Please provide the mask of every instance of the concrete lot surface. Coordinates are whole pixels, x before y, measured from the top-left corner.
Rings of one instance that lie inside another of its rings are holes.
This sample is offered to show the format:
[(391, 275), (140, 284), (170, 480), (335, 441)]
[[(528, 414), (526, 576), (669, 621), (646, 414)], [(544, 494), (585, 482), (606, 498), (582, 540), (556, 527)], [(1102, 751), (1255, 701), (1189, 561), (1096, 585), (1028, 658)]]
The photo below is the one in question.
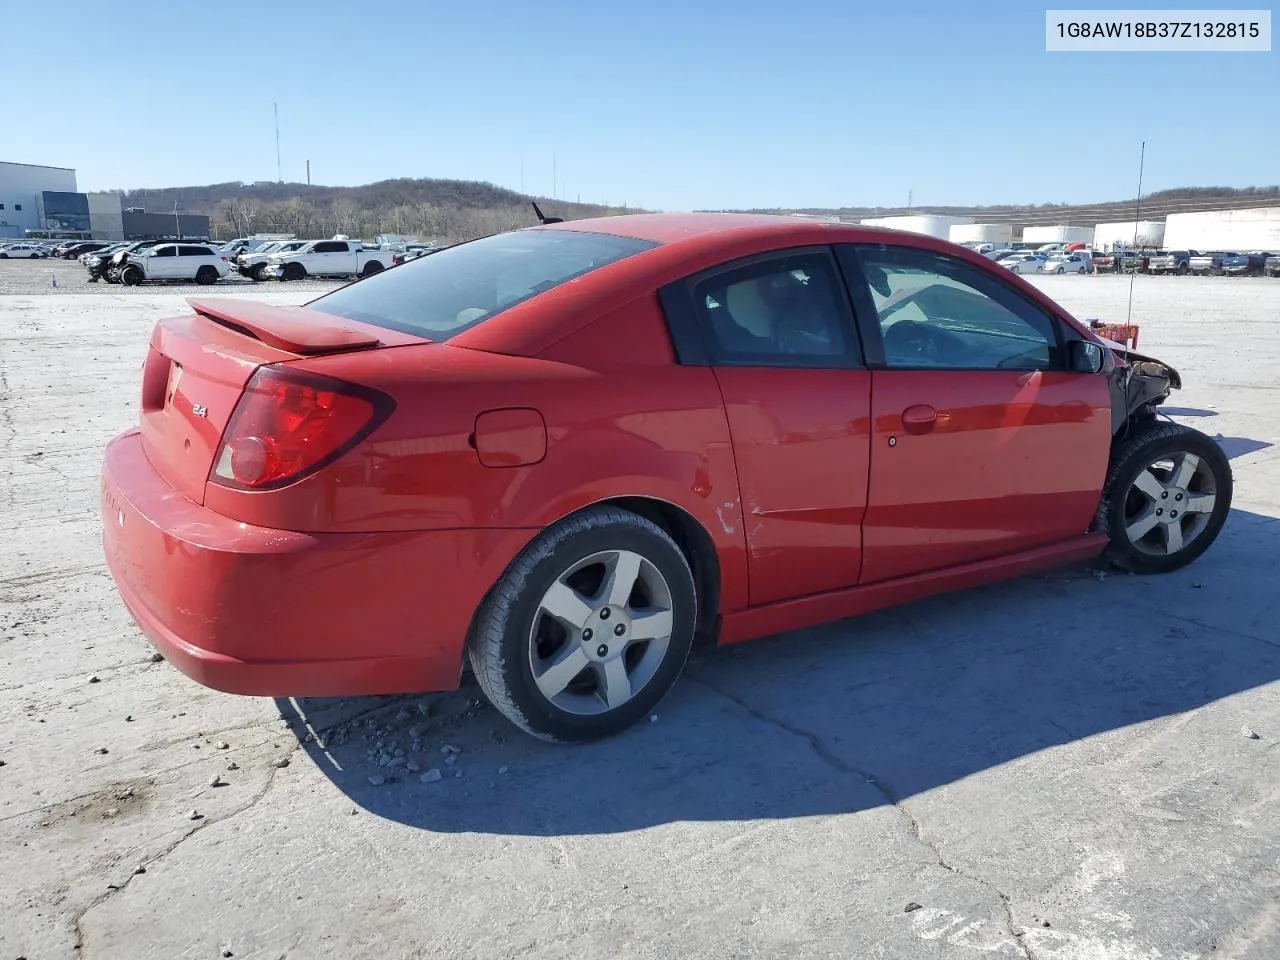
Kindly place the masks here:
[[(1161, 578), (1067, 569), (700, 656), (651, 722), (607, 744), (554, 748), (516, 733), (470, 689), (450, 695), (290, 702), (235, 697), (204, 690), (152, 656), (118, 600), (100, 553), (96, 480), (103, 443), (135, 420), (140, 365), (154, 320), (183, 306), (176, 293), (0, 296), (0, 946), (0, 960), (239, 958), (999, 958), (1046, 960), (1275, 959), (1280, 952), (1280, 428), (1280, 281), (1138, 277), (1134, 309), (1144, 349), (1177, 365), (1187, 384), (1169, 406), (1176, 419), (1218, 436), (1236, 468), (1236, 507), (1218, 543), (1190, 569)], [(1035, 281), (1082, 317), (1124, 318), (1129, 278), (1053, 277)], [(314, 293), (271, 284), (252, 293), (277, 302), (299, 302)]]

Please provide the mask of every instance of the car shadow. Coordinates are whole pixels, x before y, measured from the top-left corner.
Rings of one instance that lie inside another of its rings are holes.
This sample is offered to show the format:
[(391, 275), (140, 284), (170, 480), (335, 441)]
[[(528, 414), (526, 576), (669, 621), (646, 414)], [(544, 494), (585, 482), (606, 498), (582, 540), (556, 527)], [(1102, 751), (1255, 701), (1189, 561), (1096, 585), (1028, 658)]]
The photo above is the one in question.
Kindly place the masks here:
[(1197, 408), (1160, 406), (1159, 412), (1170, 417), (1180, 417), (1203, 418), (1214, 417), (1219, 415), (1218, 411)]
[(1216, 440), (1220, 447), (1229, 459), (1235, 459), (1257, 451), (1271, 447), (1272, 443), (1249, 438), (1237, 437), (1229, 437), (1218, 435)]
[(1172, 575), (1143, 577), (1074, 566), (751, 643), (696, 653), (679, 684), (648, 721), (611, 740), (574, 747), (545, 744), (514, 729), (471, 688), (434, 696), (277, 700), (312, 760), (353, 803), (376, 815), (429, 831), (544, 836), (613, 833), (680, 821), (784, 819), (857, 811), (895, 802), (1048, 749), (1201, 707), (1280, 679), (1280, 642), (1275, 641), (1280, 595), (1262, 587), (1280, 544), (1280, 520), (1235, 509), (1217, 543), (1199, 561)]

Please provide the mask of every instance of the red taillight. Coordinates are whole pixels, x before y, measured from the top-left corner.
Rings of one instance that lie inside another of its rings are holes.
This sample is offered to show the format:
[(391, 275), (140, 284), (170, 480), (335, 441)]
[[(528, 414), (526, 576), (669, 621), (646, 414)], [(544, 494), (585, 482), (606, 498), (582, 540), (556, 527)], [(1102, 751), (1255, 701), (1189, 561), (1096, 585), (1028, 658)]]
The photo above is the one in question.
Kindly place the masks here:
[(395, 404), (386, 394), (327, 377), (281, 368), (264, 367), (257, 371), (247, 385), (225, 429), (210, 480), (228, 487), (250, 490), (267, 490), (293, 483), (318, 470), (349, 451), (388, 417)]

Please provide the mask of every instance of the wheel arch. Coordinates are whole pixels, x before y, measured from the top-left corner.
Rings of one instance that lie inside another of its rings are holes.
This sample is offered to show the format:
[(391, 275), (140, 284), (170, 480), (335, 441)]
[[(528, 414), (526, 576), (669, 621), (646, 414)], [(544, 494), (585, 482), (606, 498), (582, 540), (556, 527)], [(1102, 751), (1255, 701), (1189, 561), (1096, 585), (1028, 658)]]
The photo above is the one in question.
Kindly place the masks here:
[[(657, 525), (672, 537), (689, 564), (693, 574), (697, 601), (697, 620), (695, 630), (695, 644), (713, 645), (718, 637), (722, 588), (722, 574), (720, 558), (711, 535), (705, 526), (687, 510), (673, 502), (649, 495), (621, 495), (594, 500), (576, 507), (549, 523), (543, 530), (562, 523), (588, 510), (610, 506), (624, 509)], [(512, 554), (501, 567), (487, 571), (488, 584), (471, 614), (464, 642), (459, 650), (462, 684), (473, 683), (467, 652), (474, 639), (480, 615), (491, 594), (499, 585), (507, 572), (542, 531), (530, 531), (522, 546)]]

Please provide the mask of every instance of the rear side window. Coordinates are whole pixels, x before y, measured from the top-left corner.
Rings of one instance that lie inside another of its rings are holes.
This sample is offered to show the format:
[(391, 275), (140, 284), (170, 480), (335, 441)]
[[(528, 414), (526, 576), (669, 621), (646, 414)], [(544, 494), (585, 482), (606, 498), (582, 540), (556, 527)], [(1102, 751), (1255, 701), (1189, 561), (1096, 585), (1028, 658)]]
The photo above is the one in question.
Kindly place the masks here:
[(429, 256), (418, 258), (340, 289), (306, 305), (311, 309), (439, 341), (445, 340), (513, 306), (599, 268), (659, 245), (655, 242), (600, 233), (532, 229), (500, 234), (454, 246)]
[(179, 251), (180, 256), (211, 256), (211, 251), (206, 248), (190, 246), (182, 246)]
[(334, 242), (325, 242), (317, 243), (313, 249), (313, 253), (324, 253), (349, 252), (348, 244), (341, 242)]

